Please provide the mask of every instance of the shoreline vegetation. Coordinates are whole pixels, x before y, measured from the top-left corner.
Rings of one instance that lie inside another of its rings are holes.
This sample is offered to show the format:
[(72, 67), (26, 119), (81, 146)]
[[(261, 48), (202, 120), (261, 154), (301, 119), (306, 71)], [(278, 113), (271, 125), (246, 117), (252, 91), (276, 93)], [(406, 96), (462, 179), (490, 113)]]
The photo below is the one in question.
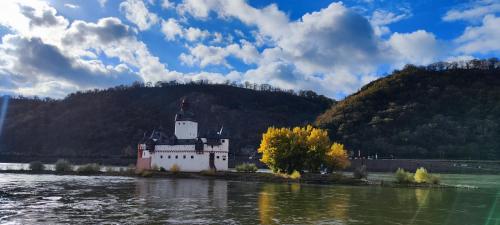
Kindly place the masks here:
[[(355, 173), (351, 176), (334, 172), (329, 174), (311, 173), (304, 173), (297, 176), (280, 173), (270, 173), (258, 172), (251, 170), (250, 172), (226, 171), (179, 172), (179, 171), (152, 170), (136, 171), (133, 166), (118, 171), (96, 164), (89, 164), (74, 166), (65, 160), (59, 160), (65, 164), (58, 167), (65, 169), (53, 170), (36, 170), (39, 166), (38, 162), (29, 164), (37, 167), (32, 169), (12, 169), (0, 170), (0, 173), (27, 174), (40, 175), (40, 174), (59, 175), (90, 176), (117, 176), (128, 177), (145, 178), (194, 179), (211, 179), (235, 181), (254, 182), (287, 183), (330, 185), (367, 186), (376, 186), (398, 188), (478, 188), (473, 186), (460, 186), (437, 183), (425, 182), (399, 182), (397, 179), (398, 172), (395, 173), (395, 181), (369, 180), (365, 177), (361, 179), (357, 178)], [(58, 168), (56, 163), (54, 168)], [(245, 166), (251, 167), (249, 164)]]

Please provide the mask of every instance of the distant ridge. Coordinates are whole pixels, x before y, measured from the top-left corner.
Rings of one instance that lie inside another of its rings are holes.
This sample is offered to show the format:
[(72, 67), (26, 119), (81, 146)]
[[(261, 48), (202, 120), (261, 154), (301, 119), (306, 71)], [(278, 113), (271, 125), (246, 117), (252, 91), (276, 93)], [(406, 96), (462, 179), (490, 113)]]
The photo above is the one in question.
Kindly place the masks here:
[(261, 85), (246, 83), (241, 85), (207, 84), (205, 80), (186, 84), (180, 84), (173, 82), (160, 82), (153, 85), (137, 83), (131, 86), (120, 86), (103, 90), (95, 90), (74, 93), (63, 99), (59, 100), (20, 97), (10, 99), (7, 115), (2, 136), (0, 138), (0, 160), (27, 160), (31, 158), (68, 158), (86, 161), (101, 161), (106, 162), (106, 158), (114, 158), (112, 162), (124, 164), (134, 162), (137, 144), (145, 133), (160, 127), (167, 133), (173, 133), (174, 118), (183, 97), (188, 98), (200, 124), (202, 135), (213, 130), (219, 131), (222, 124), (226, 134), (231, 138), (230, 147), (231, 161), (238, 157), (247, 160), (254, 155), (262, 134), (269, 126), (291, 126), (312, 123), (316, 117), (330, 107), (335, 101), (310, 91), (294, 92), (273, 87), (269, 85)]
[(324, 128), (328, 128), (333, 139), (345, 143), (347, 147), (357, 154), (359, 150), (365, 156), (406, 158), (435, 158), (496, 160), (500, 159), (500, 64), (496, 58), (485, 60), (475, 60), (450, 63), (443, 62), (420, 67), (409, 65), (402, 70), (370, 83), (338, 103), (317, 118), (315, 124)]

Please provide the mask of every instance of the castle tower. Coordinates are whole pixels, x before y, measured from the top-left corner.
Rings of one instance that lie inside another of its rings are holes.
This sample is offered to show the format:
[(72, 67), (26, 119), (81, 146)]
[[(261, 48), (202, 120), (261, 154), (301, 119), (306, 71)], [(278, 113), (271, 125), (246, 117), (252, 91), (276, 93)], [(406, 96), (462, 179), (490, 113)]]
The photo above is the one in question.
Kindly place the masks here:
[(182, 101), (180, 111), (176, 114), (175, 119), (175, 132), (174, 132), (177, 139), (194, 139), (198, 137), (198, 124), (194, 119), (194, 115), (193, 113), (189, 111), (189, 104), (186, 98), (185, 97)]

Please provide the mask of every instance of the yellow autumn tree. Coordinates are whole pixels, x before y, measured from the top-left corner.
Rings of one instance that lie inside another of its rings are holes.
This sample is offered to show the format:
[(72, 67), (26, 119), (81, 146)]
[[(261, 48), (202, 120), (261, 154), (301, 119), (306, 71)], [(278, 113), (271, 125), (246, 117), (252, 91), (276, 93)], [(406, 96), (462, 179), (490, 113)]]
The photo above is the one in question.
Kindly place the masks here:
[(313, 126), (308, 125), (305, 129), (307, 133), (307, 157), (305, 161), (306, 168), (311, 172), (318, 172), (321, 166), (325, 160), (325, 155), (330, 147), (330, 141), (327, 130), (316, 128), (311, 127)]
[(347, 168), (350, 164), (350, 162), (348, 158), (347, 151), (344, 149), (344, 145), (339, 143), (333, 143), (330, 148), (326, 154), (326, 161), (331, 168), (336, 169), (343, 169)]
[(301, 131), (294, 128), (295, 132), (289, 128), (278, 128), (270, 127), (263, 136), (258, 152), (262, 154), (261, 162), (265, 163), (267, 166), (275, 172), (285, 172), (290, 174), (295, 170), (301, 171), (304, 164), (304, 159), (307, 153), (304, 147), (306, 142), (304, 138), (300, 135)]
[(288, 128), (280, 128), (270, 127), (263, 136), (258, 152), (262, 154), (261, 162), (265, 163), (267, 166), (275, 172), (285, 172), (289, 174), (295, 171), (302, 171), (307, 168), (310, 172), (318, 172), (322, 164), (329, 165), (335, 168), (346, 168), (349, 164), (347, 154), (342, 145), (337, 144), (331, 145), (327, 130), (316, 128), (309, 126), (303, 127), (296, 127), (292, 129)]

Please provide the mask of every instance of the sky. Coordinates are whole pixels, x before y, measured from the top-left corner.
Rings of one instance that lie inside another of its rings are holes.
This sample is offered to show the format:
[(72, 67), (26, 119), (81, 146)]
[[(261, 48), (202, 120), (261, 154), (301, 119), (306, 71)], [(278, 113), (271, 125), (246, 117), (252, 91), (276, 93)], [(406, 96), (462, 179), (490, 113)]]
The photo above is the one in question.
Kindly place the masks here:
[(140, 0), (58, 0), (1, 0), (0, 5), (0, 94), (62, 98), (75, 91), (106, 88), (121, 85), (129, 85), (135, 81), (143, 82), (207, 80), (214, 83), (235, 82), (267, 83), (284, 89), (311, 90), (335, 99), (342, 99), (369, 82), (387, 75), (407, 64), (424, 65), (439, 61), (454, 61), (498, 57), (500, 53), (500, 0), (400, 0), (349, 0), (345, 1), (309, 0)]

